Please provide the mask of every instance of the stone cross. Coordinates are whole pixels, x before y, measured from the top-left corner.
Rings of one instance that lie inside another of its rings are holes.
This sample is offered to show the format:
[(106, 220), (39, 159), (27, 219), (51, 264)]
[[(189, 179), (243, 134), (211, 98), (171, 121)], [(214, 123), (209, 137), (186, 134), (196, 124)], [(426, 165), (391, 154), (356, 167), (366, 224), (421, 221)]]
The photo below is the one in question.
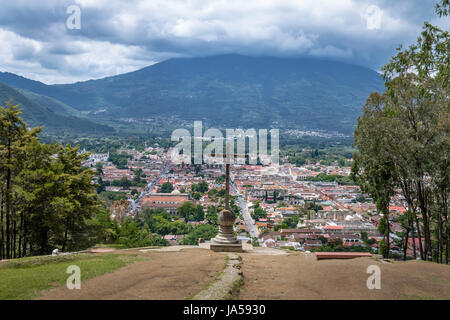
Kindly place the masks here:
[(228, 163), (226, 163), (226, 180), (225, 178), (226, 185), (225, 202), (225, 209), (230, 210), (229, 204), (230, 182), (230, 164)]
[(230, 162), (228, 156), (230, 155), (227, 144), (226, 178), (225, 209), (221, 211), (218, 217), (219, 225), (219, 232), (217, 236), (211, 241), (210, 249), (217, 252), (242, 252), (242, 244), (234, 235), (233, 228), (235, 220), (235, 217), (233, 213), (230, 209), (229, 203), (230, 183)]

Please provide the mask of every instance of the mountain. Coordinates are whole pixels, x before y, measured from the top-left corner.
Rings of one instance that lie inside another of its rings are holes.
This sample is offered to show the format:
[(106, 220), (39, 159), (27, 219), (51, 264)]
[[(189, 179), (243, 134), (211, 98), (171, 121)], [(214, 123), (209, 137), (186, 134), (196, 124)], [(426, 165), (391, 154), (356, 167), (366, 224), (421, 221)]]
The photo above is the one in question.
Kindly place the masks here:
[[(109, 133), (114, 132), (112, 128), (108, 126), (97, 124), (89, 120), (76, 117), (68, 113), (68, 109), (64, 109), (60, 102), (50, 98), (32, 93), (23, 93), (0, 82), (0, 105), (4, 106), (11, 99), (13, 104), (18, 104), (22, 111), (22, 117), (30, 127), (45, 126), (45, 132), (61, 134), (66, 133)], [(57, 106), (61, 106), (60, 112), (56, 111)], [(36, 101), (45, 102), (45, 106), (40, 104)]]
[(17, 89), (19, 92), (30, 100), (42, 106), (44, 106), (56, 113), (67, 116), (80, 116), (81, 112), (57, 100), (53, 98), (48, 97), (44, 95), (35, 93), (24, 89)]
[(140, 118), (149, 117), (178, 117), (185, 120), (207, 120), (215, 124), (232, 128), (239, 126), (260, 128), (270, 126), (284, 128), (319, 128), (349, 133), (353, 131), (357, 116), (361, 113), (363, 104), (372, 91), (383, 91), (382, 78), (377, 72), (364, 67), (333, 61), (299, 58), (254, 57), (236, 55), (222, 55), (204, 58), (180, 58), (167, 60), (137, 71), (101, 79), (62, 85), (49, 85), (8, 74), (0, 74), (0, 80), (13, 86), (55, 98), (80, 111), (95, 112), (101, 110), (103, 116)]

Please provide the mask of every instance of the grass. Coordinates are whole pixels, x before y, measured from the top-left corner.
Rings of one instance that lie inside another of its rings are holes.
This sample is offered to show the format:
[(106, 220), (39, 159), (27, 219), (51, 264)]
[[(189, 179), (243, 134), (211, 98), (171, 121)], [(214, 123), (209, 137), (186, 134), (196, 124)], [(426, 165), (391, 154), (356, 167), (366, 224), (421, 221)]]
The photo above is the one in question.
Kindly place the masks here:
[(236, 300), (239, 295), (240, 291), (244, 284), (244, 281), (242, 275), (239, 279), (233, 282), (231, 288), (230, 292), (225, 296), (224, 300)]
[(17, 259), (0, 263), (0, 300), (16, 300), (31, 299), (37, 296), (40, 291), (64, 285), (70, 275), (66, 273), (67, 267), (74, 265), (80, 266), (81, 274), (81, 286), (83, 281), (107, 273), (112, 272), (129, 264), (144, 259), (136, 254), (96, 254), (82, 253), (82, 254), (51, 256), (43, 256)]

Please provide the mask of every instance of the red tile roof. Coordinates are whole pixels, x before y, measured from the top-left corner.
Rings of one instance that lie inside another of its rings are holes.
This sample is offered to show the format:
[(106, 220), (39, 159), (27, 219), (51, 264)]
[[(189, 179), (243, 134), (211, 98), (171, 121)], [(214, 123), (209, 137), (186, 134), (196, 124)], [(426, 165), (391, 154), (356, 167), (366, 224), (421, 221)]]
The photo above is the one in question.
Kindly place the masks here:
[(343, 230), (344, 228), (344, 226), (327, 226), (329, 225), (325, 226), (324, 225), (323, 229), (328, 230)]

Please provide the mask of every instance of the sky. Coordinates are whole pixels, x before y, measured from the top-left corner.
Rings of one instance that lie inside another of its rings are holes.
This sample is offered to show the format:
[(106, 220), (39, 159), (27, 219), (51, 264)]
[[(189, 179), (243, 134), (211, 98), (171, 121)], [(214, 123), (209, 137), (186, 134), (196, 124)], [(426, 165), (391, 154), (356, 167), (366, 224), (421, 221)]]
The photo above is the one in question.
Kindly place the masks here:
[(216, 0), (129, 0), (125, 1), (105, 0), (0, 0), (0, 71), (13, 73), (49, 84), (74, 82), (101, 78), (136, 70), (170, 58), (207, 56), (232, 53), (260, 56), (295, 57), (313, 57), (343, 61), (365, 66), (377, 70), (388, 61), (400, 44), (406, 46), (414, 42), (420, 33), (424, 20), (449, 30), (449, 20), (439, 19), (434, 13), (435, 0)]

